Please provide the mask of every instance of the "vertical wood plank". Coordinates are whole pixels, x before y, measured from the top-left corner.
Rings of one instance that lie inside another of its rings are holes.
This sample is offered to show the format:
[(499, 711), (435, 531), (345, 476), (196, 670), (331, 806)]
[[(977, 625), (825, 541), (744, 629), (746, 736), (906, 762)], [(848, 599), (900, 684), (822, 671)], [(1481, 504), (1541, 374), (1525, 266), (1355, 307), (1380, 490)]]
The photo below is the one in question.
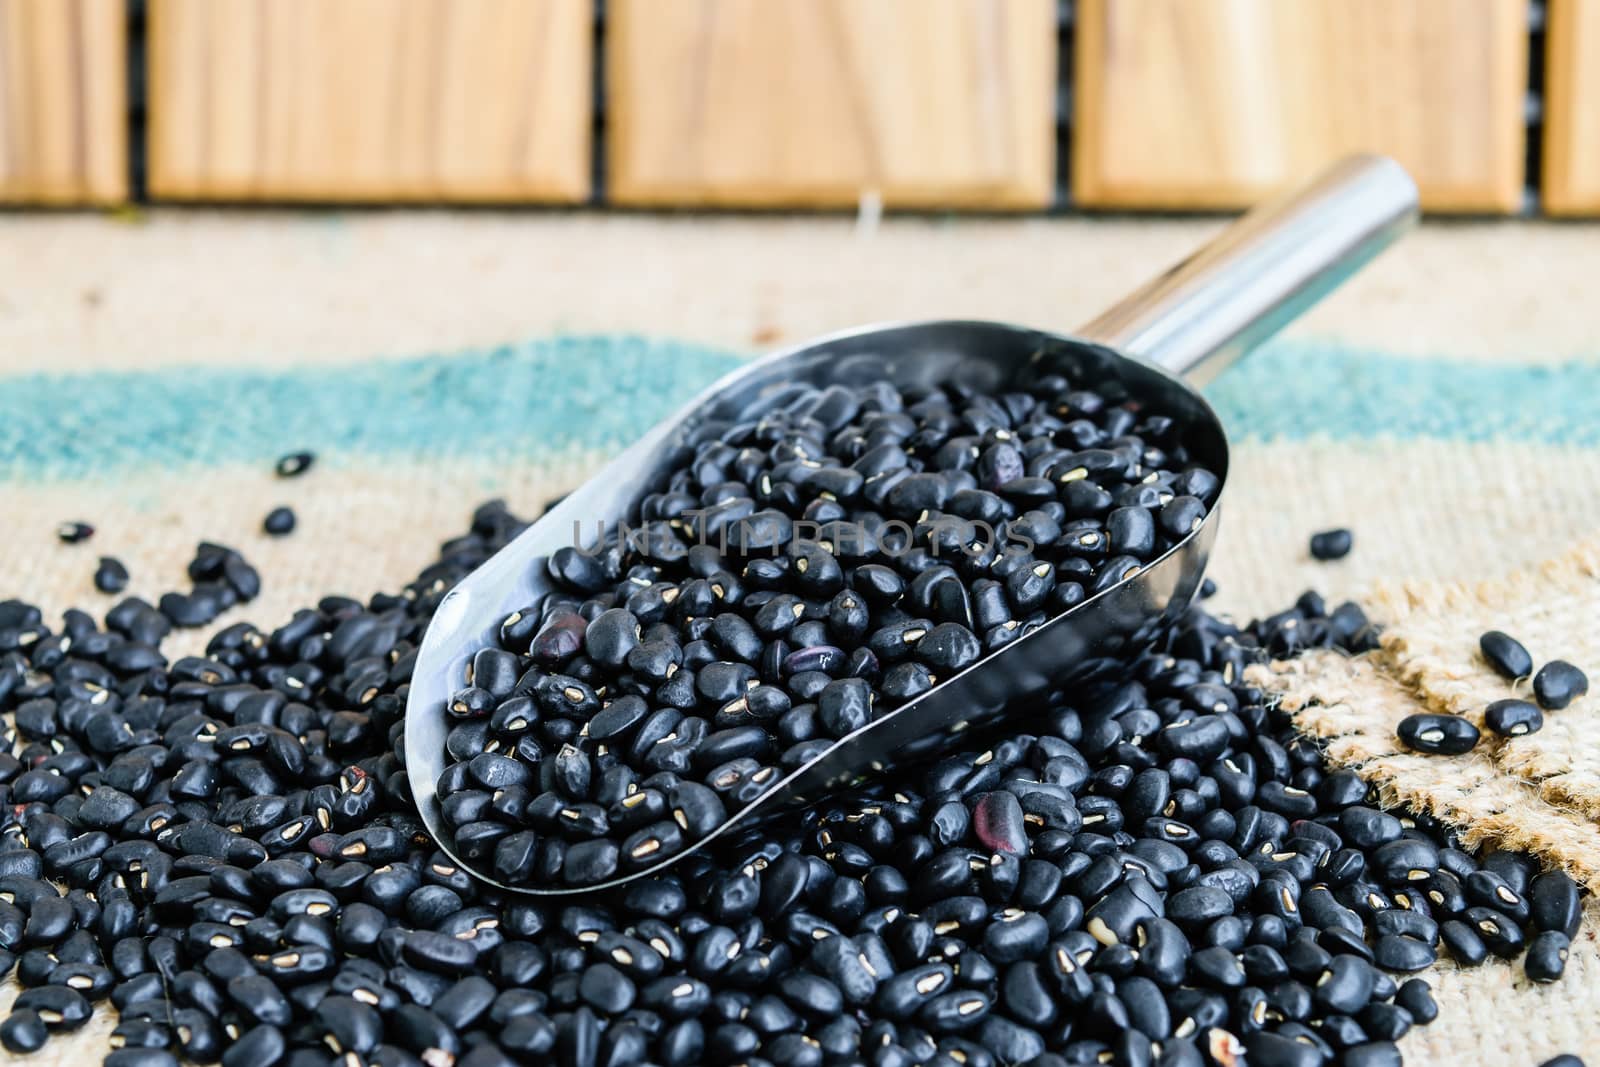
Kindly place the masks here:
[(621, 204), (662, 204), (847, 206), (874, 192), (889, 206), (930, 207), (1038, 208), (1053, 196), (1056, 56), (1055, 6), (1052, 0), (739, 0), (613, 0), (608, 9), (607, 54), (608, 197)]
[(1435, 211), (1512, 212), (1522, 205), (1527, 47), (1526, 0), (1128, 0), (1080, 0), (1075, 32), (1073, 200), (1092, 207), (1218, 208), (1243, 206), (1350, 150), (1377, 150), (1397, 157), (1419, 182), (1424, 207)]
[(123, 0), (0, 0), (0, 202), (24, 204), (99, 204), (119, 202), (127, 197), (126, 21)]
[(1546, 213), (1557, 215), (1600, 215), (1600, 0), (1550, 0), (1546, 28), (1546, 84), (1543, 141), (1542, 205)]
[(582, 201), (589, 193), (592, 116), (593, 0), (150, 0), (149, 29), (151, 60), (149, 184), (153, 196), (175, 199), (355, 201)]

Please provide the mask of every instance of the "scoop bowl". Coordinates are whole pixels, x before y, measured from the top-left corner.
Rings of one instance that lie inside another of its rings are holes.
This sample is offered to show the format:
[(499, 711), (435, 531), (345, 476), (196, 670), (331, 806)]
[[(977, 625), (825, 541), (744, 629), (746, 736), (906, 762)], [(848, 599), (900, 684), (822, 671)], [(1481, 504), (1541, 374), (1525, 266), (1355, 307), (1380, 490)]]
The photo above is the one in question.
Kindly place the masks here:
[[(1383, 157), (1359, 156), (1341, 161), (1299, 191), (1252, 210), (1189, 258), (1159, 276), (1071, 336), (994, 322), (938, 321), (882, 325), (846, 331), (771, 354), (724, 377), (673, 417), (653, 428), (446, 595), (430, 623), (416, 661), (406, 711), (403, 756), (419, 816), (442, 850), (477, 878), (510, 892), (547, 897), (594, 892), (659, 873), (733, 830), (864, 783), (886, 768), (935, 756), (1002, 720), (1026, 730), (1028, 709), (1047, 691), (1094, 678), (1149, 642), (1193, 601), (1217, 533), (1229, 466), (1228, 439), (1215, 412), (1192, 384), (1202, 369), (1210, 374), (1281, 328), (1395, 239), (1416, 215), (1417, 189), (1401, 167)], [(1131, 402), (1170, 415), (1191, 458), (1215, 473), (1224, 485), (1199, 526), (1149, 565), (828, 746), (816, 759), (789, 772), (711, 833), (658, 863), (597, 885), (572, 887), (506, 885), (463, 860), (441, 811), (435, 784), (446, 767), (447, 702), (477, 650), (494, 643), (502, 619), (555, 589), (541, 559), (579, 540), (579, 531), (629, 521), (637, 501), (660, 485), (680, 444), (703, 422), (737, 414), (769, 390), (798, 382), (821, 387), (886, 380), (899, 387), (957, 382), (983, 392), (1018, 386), (1043, 373), (1124, 391)]]

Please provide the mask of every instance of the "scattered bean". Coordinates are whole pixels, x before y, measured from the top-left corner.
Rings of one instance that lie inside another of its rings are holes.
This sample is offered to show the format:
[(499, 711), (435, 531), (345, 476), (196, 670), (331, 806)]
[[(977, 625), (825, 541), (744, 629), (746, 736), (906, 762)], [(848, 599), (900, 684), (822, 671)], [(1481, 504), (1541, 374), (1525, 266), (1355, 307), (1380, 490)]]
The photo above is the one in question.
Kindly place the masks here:
[(1478, 742), (1481, 732), (1468, 720), (1457, 715), (1426, 713), (1419, 713), (1405, 717), (1397, 727), (1397, 735), (1403, 744), (1415, 751), (1433, 754), (1458, 755), (1470, 751)]
[(1561, 660), (1553, 660), (1541, 667), (1534, 676), (1532, 684), (1535, 697), (1539, 705), (1546, 710), (1561, 710), (1588, 692), (1588, 680), (1586, 674), (1576, 666)]
[(286, 506), (280, 506), (273, 509), (268, 513), (263, 521), (263, 531), (269, 535), (279, 537), (287, 535), (295, 529), (297, 518), (293, 510)]
[(1353, 535), (1348, 529), (1337, 528), (1313, 534), (1310, 540), (1310, 553), (1313, 558), (1320, 561), (1330, 561), (1344, 558), (1351, 551), (1353, 544)]
[(280, 477), (287, 478), (299, 476), (309, 470), (314, 463), (316, 456), (311, 452), (305, 450), (286, 454), (279, 458), (275, 465), (276, 474)]
[(1490, 703), (1485, 712), (1485, 723), (1495, 733), (1503, 737), (1516, 737), (1540, 731), (1544, 724), (1543, 715), (1538, 706), (1531, 702), (1518, 699), (1504, 699)]
[(1492, 668), (1505, 679), (1514, 680), (1530, 675), (1533, 670), (1533, 661), (1526, 648), (1515, 639), (1501, 631), (1488, 631), (1481, 635), (1479, 642), (1480, 651)]
[(114, 557), (101, 557), (93, 577), (93, 583), (98, 591), (108, 594), (116, 594), (124, 591), (129, 583), (130, 575), (122, 562)]

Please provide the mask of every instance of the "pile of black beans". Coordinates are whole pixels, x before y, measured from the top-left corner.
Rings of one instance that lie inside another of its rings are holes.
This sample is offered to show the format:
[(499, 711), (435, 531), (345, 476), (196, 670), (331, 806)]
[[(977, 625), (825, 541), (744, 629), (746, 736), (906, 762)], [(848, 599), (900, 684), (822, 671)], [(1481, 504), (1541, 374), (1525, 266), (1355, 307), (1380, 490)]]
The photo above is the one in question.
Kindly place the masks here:
[(882, 381), (857, 387), (792, 385), (761, 395), (735, 418), (707, 420), (681, 445), (665, 486), (641, 500), (632, 532), (613, 527), (591, 545), (562, 547), (546, 563), (559, 593), (514, 612), (472, 664), (470, 683), (445, 702), (452, 724), (437, 793), (462, 854), (510, 885), (585, 886), (645, 869), (693, 844), (832, 744), (1151, 563), (1198, 527), (1220, 488), (1217, 474), (1191, 461), (1177, 421), (1111, 389), (1096, 392), (1049, 374), (1016, 391), (988, 396), (950, 385), (901, 391)]
[(221, 1062), (227, 1067), (414, 1067), (698, 1065), (928, 1067), (1396, 1065), (1398, 1038), (1437, 1011), (1419, 971), (1445, 951), (1464, 966), (1525, 953), (1529, 978), (1556, 979), (1581, 909), (1576, 884), (1513, 853), (1474, 858), (1432, 821), (1379, 810), (1355, 775), (1334, 770), (1241, 675), (1247, 663), (1309, 647), (1365, 647), (1372, 635), (1354, 605), (1327, 611), (1317, 596), (1243, 630), (1195, 608), (1114, 682), (1041, 700), (1024, 728), (917, 768), (893, 770), (866, 791), (685, 858), (674, 872), (561, 902), (503, 894), (471, 878), (433, 846), (412, 810), (400, 746), (408, 679), (422, 632), (445, 592), (523, 527), (493, 504), (411, 585), (365, 602), (331, 596), (270, 632), (239, 622), (216, 633), (205, 655), (166, 662), (148, 606), (125, 600), (105, 620), (72, 610), (55, 630), (23, 602), (0, 602), (0, 708), (11, 721), (0, 763), (0, 967), (25, 987), (0, 1029), (6, 1050), (30, 1052), (108, 999), (120, 1015), (107, 1061), (115, 1067)]

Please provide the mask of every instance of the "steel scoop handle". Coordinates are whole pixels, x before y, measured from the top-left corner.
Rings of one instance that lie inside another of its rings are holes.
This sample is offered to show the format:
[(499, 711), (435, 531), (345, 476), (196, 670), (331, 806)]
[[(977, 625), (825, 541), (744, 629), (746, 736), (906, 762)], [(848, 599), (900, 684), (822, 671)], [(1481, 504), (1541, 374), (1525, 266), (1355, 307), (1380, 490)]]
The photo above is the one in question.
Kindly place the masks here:
[(1198, 251), (1132, 293), (1080, 329), (1077, 336), (1139, 358), (1201, 383), (1285, 326), (1403, 234), (1417, 218), (1418, 194), (1414, 181), (1396, 161), (1380, 155), (1354, 155), (1338, 161), (1307, 185), (1254, 207)]

